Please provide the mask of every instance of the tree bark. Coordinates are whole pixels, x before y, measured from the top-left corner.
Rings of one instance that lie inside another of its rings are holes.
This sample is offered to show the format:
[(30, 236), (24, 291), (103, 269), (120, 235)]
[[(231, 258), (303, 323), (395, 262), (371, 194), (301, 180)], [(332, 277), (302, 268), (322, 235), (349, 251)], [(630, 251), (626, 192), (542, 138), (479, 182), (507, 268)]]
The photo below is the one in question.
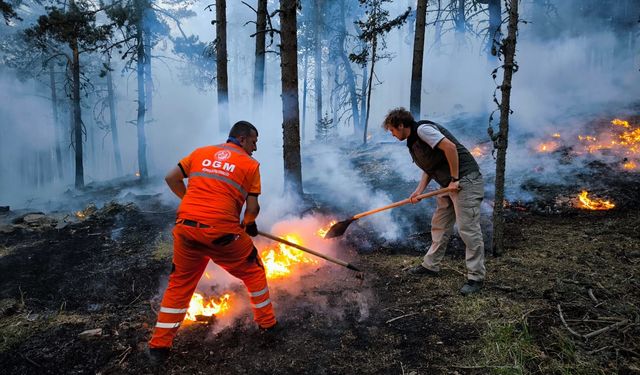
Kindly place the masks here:
[(464, 44), (465, 24), (466, 20), (465, 19), (465, 0), (452, 0), (455, 4), (455, 35), (458, 48)]
[(410, 111), (416, 119), (419, 119), (421, 114), (421, 101), (423, 61), (424, 52), (425, 32), (426, 15), (427, 5), (427, 0), (418, 0), (417, 3), (414, 41), (413, 56), (411, 81), (410, 92)]
[(265, 56), (265, 48), (267, 13), (267, 0), (258, 0), (256, 27), (256, 37), (254, 75), (254, 117), (262, 111), (264, 91)]
[(297, 23), (296, 14), (297, 0), (280, 0), (281, 46), (280, 45), (281, 60), (283, 118), (283, 147), (285, 191), (302, 195), (302, 180), (300, 146), (300, 134), (298, 88), (297, 53)]
[(73, 86), (72, 90), (73, 106), (74, 143), (75, 159), (75, 185), (76, 189), (82, 189), (84, 185), (83, 156), (83, 135), (80, 100), (80, 70), (79, 53), (77, 40), (74, 40), (70, 45), (73, 54), (72, 69), (72, 74)]
[(315, 128), (317, 135), (323, 118), (322, 71), (322, 42), (320, 33), (322, 32), (321, 0), (316, 0), (314, 3), (314, 21), (315, 25), (314, 32), (314, 81), (316, 116)]
[(144, 42), (144, 46), (145, 62), (144, 66), (145, 86), (145, 111), (152, 119), (153, 113), (152, 114), (153, 105), (153, 78), (151, 72), (151, 31), (147, 24), (149, 22), (143, 21), (144, 29), (143, 28)]
[(340, 58), (344, 67), (346, 76), (347, 85), (349, 90), (352, 112), (353, 116), (354, 132), (356, 132), (362, 128), (360, 113), (358, 107), (358, 98), (356, 88), (356, 78), (352, 66), (345, 49), (345, 43), (347, 34), (345, 21), (346, 11), (342, 1), (341, 6), (342, 14), (338, 16), (338, 46)]
[(363, 131), (363, 143), (366, 144), (367, 142), (367, 138), (368, 124), (370, 113), (370, 106), (372, 87), (372, 82), (374, 74), (374, 70), (376, 58), (377, 48), (377, 36), (378, 35), (374, 34), (372, 42), (371, 66), (370, 68), (367, 91), (366, 108), (366, 113)]
[(508, 32), (507, 38), (503, 41), (504, 61), (504, 72), (503, 81), (501, 86), (500, 123), (498, 136), (495, 141), (497, 150), (496, 165), (495, 190), (495, 196), (493, 214), (493, 240), (492, 245), (493, 253), (496, 257), (502, 255), (504, 250), (504, 198), (506, 155), (508, 144), (509, 116), (510, 110), (510, 97), (512, 85), (512, 77), (514, 72), (516, 41), (518, 17), (518, 0), (509, 0), (509, 6), (508, 11), (509, 15)]
[(52, 113), (53, 117), (54, 135), (54, 140), (55, 144), (54, 146), (56, 161), (56, 165), (58, 174), (58, 178), (61, 180), (64, 178), (62, 156), (61, 147), (60, 148), (61, 142), (60, 136), (59, 121), (58, 106), (57, 91), (54, 68), (54, 64), (51, 60), (48, 64), (49, 65), (49, 69), (51, 92)]
[[(123, 172), (120, 149), (118, 132), (117, 123), (115, 98), (112, 75), (111, 70), (107, 70), (107, 83), (108, 99), (110, 114), (110, 129), (117, 175), (122, 177)], [(109, 62), (109, 68), (112, 66)]]
[(227, 62), (228, 58), (227, 51), (227, 35), (226, 4), (226, 0), (216, 0), (216, 54), (217, 76), (218, 115), (220, 132), (224, 133), (228, 132), (230, 128), (229, 119), (228, 86), (228, 81)]
[(145, 121), (146, 109), (145, 80), (144, 67), (147, 57), (145, 53), (142, 22), (143, 23), (142, 17), (140, 17), (139, 22), (136, 28), (137, 56), (137, 79), (138, 97), (137, 120), (136, 124), (137, 130), (138, 152), (138, 172), (139, 176), (142, 180), (146, 180), (148, 177), (148, 170), (146, 156), (146, 146)]
[(501, 0), (488, 0), (489, 20), (488, 39), (487, 41), (488, 57), (490, 61), (497, 61), (497, 52), (498, 54), (500, 40), (502, 39), (501, 28), (501, 21), (502, 23), (501, 14)]
[(301, 133), (301, 141), (303, 145), (306, 138), (306, 119), (307, 107), (308, 85), (308, 68), (309, 58), (308, 53), (304, 53), (303, 60), (304, 58), (304, 70), (303, 89), (302, 110)]
[(363, 70), (362, 75), (363, 77), (361, 87), (361, 93), (362, 97), (360, 103), (360, 115), (361, 123), (359, 129), (363, 132), (365, 132), (365, 119), (367, 116), (367, 110), (366, 106), (368, 95), (367, 96), (368, 73), (368, 63), (363, 66)]

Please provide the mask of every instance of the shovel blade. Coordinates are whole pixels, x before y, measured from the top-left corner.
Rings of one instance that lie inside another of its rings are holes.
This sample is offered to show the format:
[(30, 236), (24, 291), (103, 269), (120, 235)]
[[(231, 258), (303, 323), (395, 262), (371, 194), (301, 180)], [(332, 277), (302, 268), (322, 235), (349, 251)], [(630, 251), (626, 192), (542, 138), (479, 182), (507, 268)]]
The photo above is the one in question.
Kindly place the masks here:
[(323, 238), (328, 239), (338, 237), (343, 235), (348, 227), (352, 222), (356, 220), (356, 219), (351, 218), (343, 221), (338, 222), (331, 227), (327, 232)]

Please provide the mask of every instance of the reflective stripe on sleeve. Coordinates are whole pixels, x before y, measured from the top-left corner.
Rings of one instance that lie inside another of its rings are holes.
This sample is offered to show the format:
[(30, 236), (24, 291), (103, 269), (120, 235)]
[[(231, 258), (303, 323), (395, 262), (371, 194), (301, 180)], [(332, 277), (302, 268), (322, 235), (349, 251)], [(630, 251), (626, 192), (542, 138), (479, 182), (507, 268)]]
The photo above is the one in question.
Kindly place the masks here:
[(168, 329), (175, 328), (179, 327), (181, 323), (180, 322), (170, 323), (157, 322), (156, 325), (157, 328), (166, 328)]
[(265, 288), (259, 291), (255, 292), (251, 292), (250, 295), (252, 297), (257, 297), (265, 294), (269, 291), (268, 287), (265, 287)]
[(195, 172), (190, 174), (189, 178), (195, 177), (195, 176), (213, 179), (221, 181), (226, 183), (232, 186), (238, 190), (245, 198), (249, 194), (242, 187), (241, 185), (234, 181), (230, 179), (223, 176), (216, 175), (202, 172)]
[(161, 307), (160, 310), (160, 312), (166, 313), (177, 314), (186, 313), (188, 309), (186, 308), (181, 309), (175, 308)]
[(261, 308), (266, 306), (271, 303), (270, 299), (268, 299), (260, 303), (251, 305), (255, 308)]

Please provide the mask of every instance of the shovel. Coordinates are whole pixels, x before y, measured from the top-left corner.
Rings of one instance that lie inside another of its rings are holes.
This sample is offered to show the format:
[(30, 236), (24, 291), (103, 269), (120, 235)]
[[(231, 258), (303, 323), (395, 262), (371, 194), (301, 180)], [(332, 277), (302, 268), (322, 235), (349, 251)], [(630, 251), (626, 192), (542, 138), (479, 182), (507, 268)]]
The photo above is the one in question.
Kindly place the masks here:
[[(350, 224), (354, 221), (362, 217), (370, 215), (378, 212), (397, 207), (407, 204), (411, 202), (410, 197), (401, 201), (396, 202), (386, 206), (357, 214), (346, 220), (334, 224), (327, 232), (324, 237), (326, 239), (338, 237), (343, 235)], [(418, 201), (423, 199), (455, 190), (455, 189), (443, 188), (422, 194), (415, 197)]]
[(334, 263), (338, 264), (347, 268), (359, 272), (363, 272), (351, 264), (336, 258), (323, 254), (302, 246), (294, 243), (287, 240), (265, 232), (258, 231), (258, 234), (262, 236), (270, 239), (298, 249), (305, 252), (309, 253), (327, 260)]

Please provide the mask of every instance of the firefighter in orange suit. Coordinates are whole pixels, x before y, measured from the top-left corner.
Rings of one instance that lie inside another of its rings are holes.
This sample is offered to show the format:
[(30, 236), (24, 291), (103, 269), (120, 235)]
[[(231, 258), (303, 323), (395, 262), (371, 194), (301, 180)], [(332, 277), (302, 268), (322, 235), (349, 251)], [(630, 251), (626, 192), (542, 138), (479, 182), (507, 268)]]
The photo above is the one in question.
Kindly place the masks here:
[[(258, 131), (250, 122), (240, 121), (233, 125), (225, 144), (199, 148), (183, 159), (167, 175), (165, 179), (172, 192), (182, 199), (178, 209), (176, 225), (173, 231), (174, 243), (173, 265), (168, 285), (162, 300), (157, 320), (149, 345), (149, 355), (152, 362), (161, 362), (166, 358), (178, 329), (185, 316), (193, 293), (210, 259), (231, 274), (243, 281), (249, 293), (255, 321), (262, 330), (275, 330), (276, 323), (263, 264), (249, 236), (256, 236), (258, 231), (255, 221), (259, 211), (258, 196), (261, 191), (259, 163), (250, 156), (257, 148)], [(242, 206), (247, 203), (242, 225), (240, 219)], [(188, 177), (188, 188), (183, 182)]]

